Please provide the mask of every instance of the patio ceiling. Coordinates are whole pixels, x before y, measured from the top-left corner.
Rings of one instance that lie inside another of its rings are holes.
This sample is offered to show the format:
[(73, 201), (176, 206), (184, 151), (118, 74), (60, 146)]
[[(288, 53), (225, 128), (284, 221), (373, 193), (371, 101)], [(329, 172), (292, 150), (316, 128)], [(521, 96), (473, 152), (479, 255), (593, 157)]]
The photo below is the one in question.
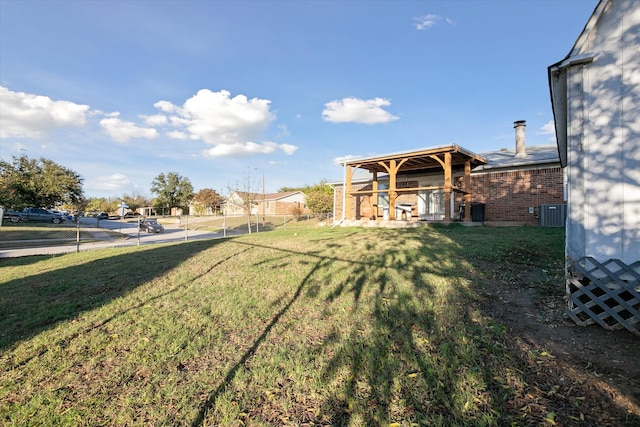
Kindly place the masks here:
[(442, 169), (442, 163), (437, 159), (441, 159), (440, 155), (447, 153), (451, 153), (451, 166), (463, 165), (469, 160), (471, 164), (471, 168), (481, 165), (486, 164), (487, 160), (478, 155), (456, 145), (425, 149), (409, 152), (404, 152), (371, 157), (356, 159), (351, 159), (345, 162), (344, 165), (363, 169), (373, 172), (388, 172), (384, 165), (392, 160), (404, 160), (397, 172), (402, 172), (433, 169)]

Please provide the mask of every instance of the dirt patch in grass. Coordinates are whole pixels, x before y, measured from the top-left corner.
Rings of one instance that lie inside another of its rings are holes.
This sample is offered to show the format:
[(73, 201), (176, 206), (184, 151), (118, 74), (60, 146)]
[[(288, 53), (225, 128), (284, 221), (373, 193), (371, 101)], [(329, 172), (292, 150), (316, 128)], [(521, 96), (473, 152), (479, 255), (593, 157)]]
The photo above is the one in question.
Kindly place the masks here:
[[(640, 425), (640, 339), (627, 331), (608, 331), (596, 325), (585, 327), (576, 325), (566, 314), (566, 299), (564, 293), (556, 287), (545, 285), (549, 280), (548, 272), (518, 264), (518, 272), (500, 273), (506, 267), (497, 263), (482, 263), (482, 271), (491, 271), (500, 278), (484, 282), (483, 297), (480, 303), (483, 311), (507, 327), (509, 331), (507, 345), (519, 348), (521, 353), (532, 355), (525, 365), (534, 373), (529, 378), (536, 378), (534, 389), (542, 390), (538, 396), (532, 395), (522, 401), (523, 409), (542, 401), (547, 410), (555, 414), (572, 413), (567, 421), (572, 425)], [(556, 271), (554, 283), (562, 281), (562, 276)], [(574, 410), (580, 406), (579, 413)]]

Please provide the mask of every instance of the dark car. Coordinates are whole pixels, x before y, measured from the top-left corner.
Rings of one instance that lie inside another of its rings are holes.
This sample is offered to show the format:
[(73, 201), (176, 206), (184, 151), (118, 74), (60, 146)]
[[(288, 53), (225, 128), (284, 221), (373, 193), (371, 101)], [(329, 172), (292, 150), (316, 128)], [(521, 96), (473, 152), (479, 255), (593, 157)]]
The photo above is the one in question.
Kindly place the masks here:
[(145, 231), (149, 233), (161, 233), (164, 231), (164, 227), (160, 224), (154, 219), (144, 219), (139, 222), (139, 228), (141, 231)]
[(100, 212), (99, 214), (95, 215), (95, 216), (98, 220), (109, 219), (109, 215), (108, 214), (104, 212)]
[(14, 223), (23, 222), (27, 222), (27, 218), (26, 218), (22, 216), (17, 212), (13, 211), (5, 211), (3, 216), (2, 219), (3, 222), (10, 222)]

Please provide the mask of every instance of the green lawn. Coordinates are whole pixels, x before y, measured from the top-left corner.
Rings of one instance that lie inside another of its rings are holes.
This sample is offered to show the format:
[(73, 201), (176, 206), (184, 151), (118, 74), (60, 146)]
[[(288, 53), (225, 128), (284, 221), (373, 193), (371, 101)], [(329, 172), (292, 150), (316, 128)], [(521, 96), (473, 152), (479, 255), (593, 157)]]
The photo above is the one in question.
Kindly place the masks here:
[[(313, 425), (356, 426), (467, 425), (480, 426), (529, 425), (560, 418), (545, 407), (521, 408), (526, 395), (537, 398), (528, 367), (532, 357), (544, 364), (544, 355), (522, 353), (504, 326), (494, 320), (479, 304), (485, 283), (496, 280), (512, 283), (531, 270), (540, 271), (537, 282), (526, 284), (562, 294), (563, 230), (538, 228), (433, 227), (413, 229), (302, 228), (241, 236), (237, 238), (108, 249), (69, 254), (0, 260), (0, 424), (12, 426), (97, 425), (219, 425), (230, 426)], [(580, 414), (579, 402), (562, 416), (567, 420)]]

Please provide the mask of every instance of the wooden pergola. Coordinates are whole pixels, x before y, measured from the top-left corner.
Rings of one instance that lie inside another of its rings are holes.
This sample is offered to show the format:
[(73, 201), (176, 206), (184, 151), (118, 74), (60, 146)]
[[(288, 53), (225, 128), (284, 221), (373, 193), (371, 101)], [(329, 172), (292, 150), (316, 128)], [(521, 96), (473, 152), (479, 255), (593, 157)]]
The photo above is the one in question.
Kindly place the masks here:
[[(389, 199), (389, 220), (396, 220), (396, 199), (400, 193), (415, 193), (419, 191), (442, 190), (444, 194), (445, 216), (445, 221), (451, 220), (451, 196), (453, 191), (462, 193), (466, 206), (470, 207), (471, 195), (471, 183), (470, 172), (473, 167), (488, 163), (485, 159), (456, 145), (452, 145), (444, 147), (423, 149), (415, 151), (348, 160), (342, 163), (345, 168), (345, 180), (343, 189), (345, 197), (343, 208), (345, 212), (345, 219), (353, 219), (351, 204), (351, 198), (360, 195), (369, 195), (376, 196), (380, 193), (388, 193)], [(398, 187), (397, 182), (398, 173), (417, 173), (421, 172), (430, 173), (438, 170), (442, 170), (444, 186)], [(354, 173), (358, 169), (363, 169), (373, 173), (372, 190), (352, 190), (352, 180)], [(452, 181), (452, 170), (464, 167), (462, 187), (454, 187)], [(388, 177), (388, 189), (380, 190), (378, 184), (378, 173), (386, 173)], [(471, 221), (471, 209), (466, 208), (464, 221)]]

